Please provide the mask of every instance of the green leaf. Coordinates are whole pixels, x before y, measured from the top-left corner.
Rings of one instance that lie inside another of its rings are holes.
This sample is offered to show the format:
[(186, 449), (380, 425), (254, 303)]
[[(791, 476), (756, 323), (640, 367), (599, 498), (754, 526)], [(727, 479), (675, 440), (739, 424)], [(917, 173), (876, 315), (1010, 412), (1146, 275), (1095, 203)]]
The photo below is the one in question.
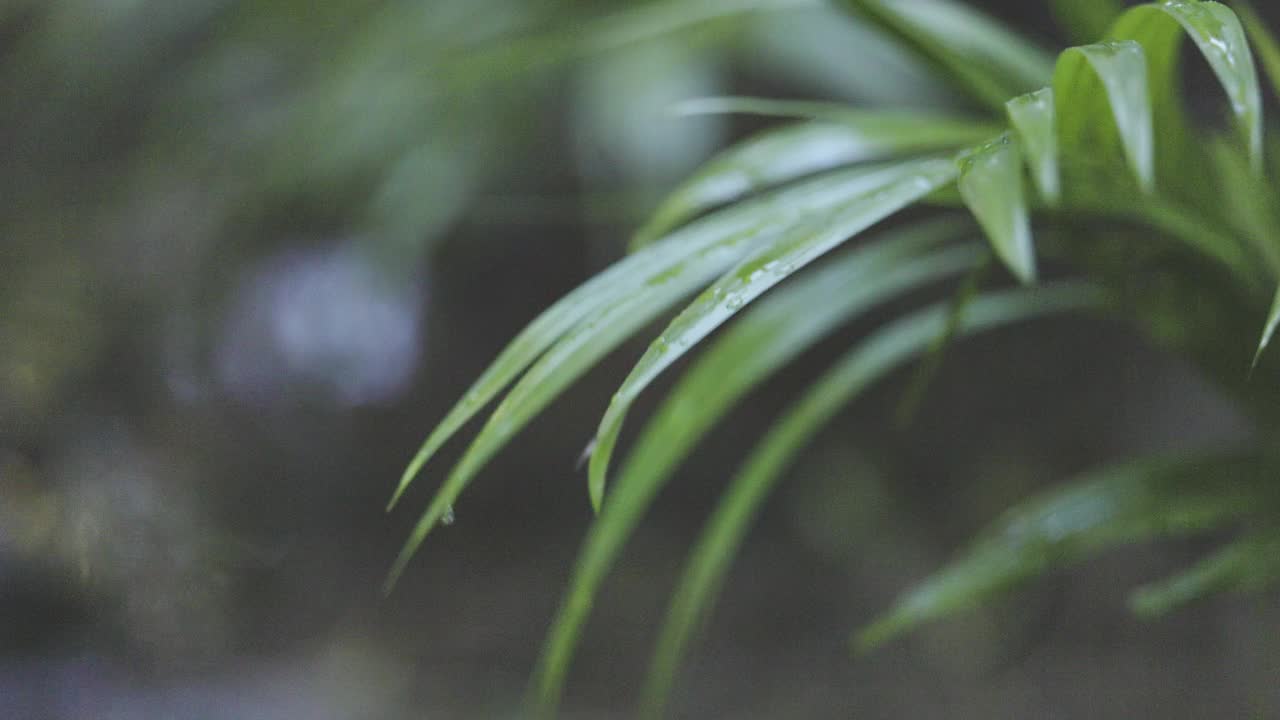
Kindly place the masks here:
[(1207, 61), (1226, 93), (1256, 171), (1262, 169), (1262, 106), (1257, 72), (1245, 33), (1235, 13), (1221, 3), (1187, 0), (1169, 0), (1133, 8), (1125, 13), (1111, 30), (1111, 39), (1138, 41), (1147, 53), (1154, 96), (1153, 101), (1162, 135), (1167, 131), (1182, 133), (1184, 123), (1179, 100), (1178, 51), (1184, 35), (1191, 38)]
[(1031, 227), (1023, 189), (1023, 164), (1018, 145), (1007, 136), (975, 150), (964, 158), (958, 184), (962, 198), (979, 222), (997, 255), (1022, 283), (1034, 282), (1036, 274), (1034, 249), (1032, 244)]
[(1280, 289), (1278, 289), (1272, 303), (1267, 319), (1251, 364), (1251, 371), (1256, 368), (1263, 354), (1269, 345), (1280, 325)]
[[(1123, 152), (1141, 190), (1148, 193), (1155, 188), (1152, 111), (1148, 89), (1146, 63), (1142, 47), (1134, 41), (1115, 41), (1067, 49), (1060, 55), (1053, 81), (1060, 141), (1064, 157), (1107, 157), (1118, 146)], [(1109, 114), (1113, 124), (1104, 119)]]
[(1000, 110), (1008, 98), (1030, 91), (1047, 83), (1052, 73), (1052, 61), (1047, 54), (998, 22), (961, 3), (944, 0), (844, 0), (844, 5), (853, 9), (900, 38), (907, 45), (956, 81), (964, 91), (993, 110)]
[[(882, 328), (843, 357), (794, 404), (759, 443), (725, 492), (693, 549), (676, 589), (657, 643), (644, 691), (644, 717), (660, 717), (678, 666), (695, 629), (713, 603), (748, 528), (763, 502), (794, 458), (823, 426), (843, 407), (873, 383), (927, 349), (949, 322), (952, 308), (944, 302)], [(1081, 285), (1065, 284), (986, 295), (971, 302), (957, 331), (965, 335), (1046, 314), (1082, 308), (1090, 304), (1094, 293)]]
[(638, 4), (582, 22), (566, 23), (548, 32), (512, 38), (485, 48), (474, 48), (426, 69), (455, 91), (469, 91), (496, 80), (507, 79), (667, 35), (684, 31), (709, 23), (754, 13), (821, 7), (822, 0), (660, 0), (653, 2)]
[(1090, 474), (1061, 489), (1012, 510), (954, 562), (909, 592), (890, 613), (859, 634), (858, 645), (867, 650), (923, 623), (973, 607), (1055, 567), (1072, 563), (1113, 546), (1164, 536), (1188, 534), (1211, 529), (1249, 515), (1265, 503), (1275, 506), (1276, 492), (1265, 457), (1249, 451), (1192, 458), (1161, 458), (1136, 462)]
[(632, 249), (647, 245), (679, 225), (709, 209), (798, 178), (848, 164), (924, 152), (958, 148), (984, 139), (999, 131), (992, 126), (963, 119), (919, 113), (897, 113), (862, 111), (842, 106), (781, 101), (752, 101), (741, 99), (708, 99), (684, 110), (747, 112), (787, 117), (817, 117), (823, 121), (770, 130), (720, 154), (672, 192), (632, 241)]
[(430, 437), (404, 475), (401, 491), (442, 443), (515, 376), (537, 361), (498, 407), (424, 511), (395, 562), (386, 583), (389, 589), (420, 545), (484, 464), (572, 381), (632, 333), (738, 261), (752, 249), (805, 225), (811, 216), (823, 217), (881, 187), (893, 169), (858, 168), (819, 177), (711, 214), (611, 267), (553, 306), (514, 341)]
[(1050, 207), (1056, 207), (1062, 198), (1058, 162), (1058, 144), (1054, 96), (1052, 88), (1043, 89), (1014, 98), (1005, 105), (1012, 127), (1016, 131), (1032, 171), (1032, 175), (1041, 196)]
[(921, 159), (864, 171), (865, 194), (824, 215), (814, 216), (726, 273), (684, 310), (651, 345), (614, 396), (597, 430), (594, 453), (589, 466), (589, 490), (593, 506), (598, 509), (602, 500), (609, 461), (628, 409), (641, 392), (662, 372), (693, 346), (751, 301), (798, 270), (848, 239), (951, 181), (958, 173), (954, 162), (946, 159)]
[(906, 291), (971, 267), (981, 256), (971, 247), (956, 247), (913, 258), (955, 234), (955, 229), (936, 224), (900, 232), (836, 259), (832, 265), (797, 280), (761, 301), (717, 341), (682, 379), (644, 429), (634, 451), (628, 457), (615, 491), (592, 527), (580, 553), (570, 589), (550, 633), (534, 679), (534, 702), (545, 710), (555, 704), (581, 628), (597, 590), (625, 542), (658, 491), (707, 430), (746, 392), (830, 331), (836, 325)]
[(1135, 614), (1147, 618), (1158, 617), (1213, 594), (1228, 592), (1258, 592), (1280, 581), (1280, 532), (1254, 532), (1231, 544), (1185, 571), (1166, 580), (1141, 587), (1131, 595), (1130, 605)]
[(1273, 91), (1280, 98), (1280, 43), (1253, 8), (1251, 3), (1239, 0), (1234, 3), (1235, 10), (1247, 33), (1258, 53), (1264, 70), (1272, 85)]
[(1051, 9), (1058, 23), (1063, 26), (1074, 41), (1083, 45), (1103, 38), (1115, 19), (1123, 12), (1125, 6), (1118, 0), (1051, 0)]

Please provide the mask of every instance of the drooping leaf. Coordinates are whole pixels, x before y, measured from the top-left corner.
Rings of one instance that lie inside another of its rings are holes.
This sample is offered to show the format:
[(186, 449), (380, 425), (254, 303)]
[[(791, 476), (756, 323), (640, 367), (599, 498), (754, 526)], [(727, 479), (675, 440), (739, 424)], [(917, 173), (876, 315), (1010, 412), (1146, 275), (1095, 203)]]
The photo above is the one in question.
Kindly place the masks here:
[(1059, 172), (1055, 101), (1052, 87), (1043, 89), (1014, 98), (1005, 105), (1013, 128), (1017, 133), (1032, 173), (1032, 177), (1043, 200), (1051, 207), (1057, 206), (1061, 198), (1061, 188)]
[(1274, 530), (1270, 532), (1258, 531), (1232, 543), (1186, 570), (1166, 580), (1138, 588), (1130, 597), (1130, 605), (1135, 614), (1149, 618), (1158, 617), (1213, 594), (1228, 592), (1258, 592), (1280, 581), (1280, 534)]
[[(940, 304), (882, 328), (851, 351), (807, 390), (757, 445), (725, 492), (693, 549), (677, 587), (657, 643), (643, 694), (646, 718), (660, 716), (678, 665), (697, 625), (709, 609), (755, 515), (792, 460), (839, 409), (887, 373), (924, 351), (947, 326), (952, 309), (946, 304)], [(1061, 284), (1042, 288), (991, 294), (975, 299), (962, 318), (958, 333), (964, 335), (1047, 314), (1088, 307), (1094, 293), (1079, 285)]]
[(972, 247), (957, 247), (920, 254), (955, 234), (955, 227), (931, 225), (896, 233), (838, 259), (815, 274), (801, 278), (762, 300), (716, 342), (681, 380), (645, 428), (634, 452), (629, 456), (617, 488), (585, 540), (566, 599), (550, 633), (534, 681), (535, 703), (544, 710), (554, 706), (582, 625), (596, 591), (637, 522), (671, 473), (709, 428), (746, 392), (841, 323), (879, 303), (913, 288), (971, 267), (981, 255)]
[(689, 219), (709, 209), (798, 178), (848, 164), (925, 152), (960, 148), (991, 136), (999, 130), (990, 125), (958, 118), (919, 113), (895, 113), (860, 110), (826, 104), (724, 98), (698, 101), (698, 105), (684, 107), (703, 111), (746, 112), (784, 117), (813, 117), (821, 121), (768, 131), (720, 154), (672, 192), (633, 239), (632, 249), (647, 245)]
[(1237, 0), (1234, 4), (1235, 11), (1258, 53), (1261, 63), (1276, 96), (1280, 97), (1280, 43), (1253, 8), (1252, 4), (1243, 0)]
[(1257, 73), (1246, 36), (1235, 13), (1221, 3), (1193, 0), (1168, 0), (1164, 2), (1147, 4), (1130, 9), (1117, 21), (1110, 34), (1114, 40), (1132, 40), (1141, 44), (1146, 54), (1150, 73), (1153, 108), (1161, 136), (1172, 140), (1161, 147), (1161, 155), (1166, 156), (1164, 176), (1170, 176), (1186, 166), (1185, 147), (1185, 122), (1179, 98), (1179, 51), (1183, 37), (1190, 37), (1207, 61), (1225, 91), (1256, 170), (1261, 171), (1262, 153), (1262, 108)]
[(614, 396), (597, 430), (595, 449), (589, 467), (589, 491), (594, 508), (600, 508), (609, 462), (628, 409), (645, 387), (689, 349), (751, 301), (799, 269), (848, 239), (956, 178), (957, 168), (951, 159), (921, 159), (865, 171), (866, 193), (825, 215), (814, 217), (732, 268), (685, 309), (650, 346)]
[(1051, 569), (1074, 562), (1113, 546), (1165, 536), (1187, 534), (1211, 529), (1246, 516), (1265, 504), (1275, 505), (1277, 490), (1267, 471), (1269, 461), (1257, 452), (1239, 452), (1195, 458), (1162, 458), (1131, 463), (1089, 475), (1038, 500), (1026, 503), (1011, 511), (955, 561), (910, 591), (890, 612), (860, 634), (857, 642), (863, 649), (872, 648), (919, 625), (973, 607)]
[(999, 110), (1009, 98), (1047, 84), (1052, 73), (1052, 62), (1047, 54), (998, 22), (961, 3), (948, 0), (843, 0), (844, 5), (856, 11), (900, 38), (910, 47), (953, 79), (972, 97), (993, 110)]
[(1023, 283), (1032, 283), (1036, 278), (1035, 256), (1032, 241), (1030, 220), (1023, 188), (1023, 167), (1021, 153), (1016, 142), (1006, 136), (966, 155), (962, 161), (958, 185), (961, 196), (982, 227), (997, 255), (1014, 275)]
[(390, 587), (431, 530), (445, 514), (481, 467), (570, 383), (631, 334), (725, 270), (751, 250), (809, 222), (810, 217), (823, 217), (883, 186), (890, 169), (860, 168), (829, 174), (731, 207), (703, 218), (611, 267), (553, 306), (514, 341), (433, 434), (405, 473), (400, 493), (434, 452), (510, 380), (529, 368), (487, 422), (429, 504), (397, 558), (387, 580)]
[(1142, 47), (1135, 41), (1114, 41), (1067, 49), (1059, 57), (1053, 83), (1060, 145), (1064, 158), (1107, 158), (1116, 150), (1122, 151), (1141, 191), (1150, 193), (1155, 188), (1152, 113), (1147, 80), (1147, 67)]
[(1066, 29), (1072, 40), (1080, 44), (1087, 44), (1102, 39), (1114, 21), (1123, 11), (1124, 7), (1120, 0), (1052, 0), (1051, 9), (1057, 22)]

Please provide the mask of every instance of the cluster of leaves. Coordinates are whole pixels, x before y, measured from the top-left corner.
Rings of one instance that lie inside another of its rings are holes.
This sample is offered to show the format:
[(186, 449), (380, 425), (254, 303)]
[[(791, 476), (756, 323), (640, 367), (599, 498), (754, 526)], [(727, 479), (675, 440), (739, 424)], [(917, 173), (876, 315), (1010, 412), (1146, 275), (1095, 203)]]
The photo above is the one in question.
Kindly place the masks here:
[[(931, 305), (888, 323), (852, 348), (785, 412), (733, 477), (690, 556), (659, 637), (643, 700), (645, 715), (659, 715), (694, 630), (709, 609), (754, 515), (790, 463), (831, 416), (878, 379), (954, 337), (1054, 313), (1103, 309), (1129, 317), (1161, 341), (1199, 362), (1258, 421), (1258, 442), (1230, 453), (1140, 460), (1092, 474), (1011, 511), (953, 564), (909, 593), (888, 615), (855, 638), (869, 648), (925, 621), (974, 605), (1039, 573), (1120, 543), (1231, 526), (1244, 528), (1238, 540), (1182, 575), (1136, 592), (1133, 607), (1141, 613), (1163, 612), (1214, 590), (1259, 588), (1280, 576), (1280, 487), (1272, 479), (1277, 460), (1268, 439), (1278, 420), (1272, 382), (1245, 380), (1280, 322), (1279, 295), (1258, 343), (1257, 328), (1280, 273), (1280, 223), (1264, 182), (1268, 172), (1261, 89), (1247, 33), (1253, 35), (1269, 77), (1280, 90), (1280, 52), (1255, 15), (1213, 2), (1171, 0), (1129, 8), (1109, 1), (1056, 3), (1069, 28), (1106, 37), (1050, 56), (993, 20), (951, 0), (848, 0), (840, 6), (901, 42), (986, 112), (981, 118), (876, 111), (824, 104), (730, 98), (690, 102), (686, 113), (739, 112), (801, 119), (728, 149), (679, 187), (635, 236), (632, 253), (551, 306), (514, 339), (428, 438), (400, 481), (393, 504), (439, 448), (510, 384), (514, 383), (434, 496), (392, 570), (390, 584), (488, 460), (571, 383), (620, 343), (698, 291), (642, 356), (613, 397), (599, 425), (590, 459), (588, 489), (597, 514), (532, 681), (531, 703), (539, 714), (553, 715), (577, 640), (599, 587), (653, 499), (694, 446), (746, 393), (839, 325), (911, 290), (968, 276), (953, 301)], [(631, 406), (659, 375), (732, 318), (735, 322), (710, 341), (643, 429), (606, 496), (606, 483), (619, 434)], [(1230, 130), (1201, 128), (1185, 109), (1179, 63), (1185, 39), (1190, 39), (1226, 93)], [(1104, 224), (1129, 253), (1117, 269), (1109, 250), (1073, 232), (1032, 233), (1033, 218), (1047, 230), (1070, 230), (1083, 223)], [(832, 251), (912, 204), (932, 207), (941, 217), (903, 222), (840, 254)], [(972, 280), (992, 254), (1023, 287), (985, 290)], [(1089, 280), (1038, 281), (1037, 256), (1081, 267)], [(685, 3), (693, 14), (719, 3)], [(798, 271), (830, 254), (812, 273)], [(954, 213), (967, 207), (975, 225)]]

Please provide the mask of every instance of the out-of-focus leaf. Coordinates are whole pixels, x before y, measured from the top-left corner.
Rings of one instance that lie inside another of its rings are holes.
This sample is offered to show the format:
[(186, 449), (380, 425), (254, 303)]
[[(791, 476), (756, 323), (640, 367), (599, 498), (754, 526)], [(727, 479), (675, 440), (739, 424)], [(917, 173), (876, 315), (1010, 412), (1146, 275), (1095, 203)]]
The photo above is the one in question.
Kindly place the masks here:
[(964, 158), (958, 184), (961, 196), (984, 230), (996, 254), (1022, 283), (1032, 283), (1036, 276), (1036, 267), (1029, 214), (1026, 205), (1023, 187), (1023, 167), (1021, 153), (1016, 142), (1005, 136), (978, 149)]
[(1164, 458), (1140, 461), (1090, 474), (1064, 488), (1015, 508), (997, 523), (962, 556), (908, 593), (891, 612), (858, 635), (861, 648), (872, 648), (923, 623), (970, 608), (1058, 566), (1069, 564), (1113, 546), (1164, 536), (1188, 534), (1215, 528), (1276, 504), (1280, 491), (1272, 481), (1274, 465), (1261, 453), (1243, 452), (1196, 458)]
[(392, 502), (397, 500), (433, 453), (507, 384), (537, 360), (493, 414), (429, 504), (392, 568), (388, 581), (389, 588), (425, 538), (478, 471), (516, 433), (572, 381), (625, 338), (739, 260), (753, 248), (776, 239), (780, 243), (816, 218), (844, 219), (849, 203), (861, 208), (867, 194), (880, 190), (907, 171), (897, 167), (863, 168), (833, 173), (736, 205), (702, 219), (612, 266), (555, 304), (520, 334), (505, 350), (437, 427), (404, 473)]
[(1158, 617), (1213, 594), (1228, 592), (1258, 592), (1280, 581), (1280, 533), (1273, 532), (1256, 532), (1234, 542), (1185, 571), (1163, 581), (1138, 588), (1130, 597), (1130, 606), (1137, 615), (1149, 618)]
[(1051, 9), (1058, 23), (1064, 27), (1073, 41), (1080, 44), (1091, 43), (1103, 38), (1114, 21), (1123, 12), (1124, 7), (1120, 0), (1051, 0)]
[(436, 64), (429, 70), (444, 81), (455, 91), (469, 90), (484, 84), (623, 47), (708, 23), (751, 13), (777, 11), (819, 6), (822, 0), (660, 0), (656, 2), (638, 4), (584, 23), (566, 23), (546, 33), (508, 40), (485, 49), (472, 49), (451, 60)]
[(1060, 55), (1053, 81), (1061, 149), (1064, 157), (1106, 158), (1116, 150), (1122, 151), (1140, 189), (1145, 192), (1152, 192), (1155, 186), (1152, 113), (1147, 80), (1147, 68), (1142, 46), (1132, 41), (1113, 41), (1067, 49)]
[(1059, 203), (1061, 196), (1055, 102), (1052, 88), (1044, 88), (1035, 92), (1020, 96), (1009, 101), (1006, 105), (1007, 114), (1024, 150), (1038, 190), (1045, 202), (1052, 207)]
[[(763, 438), (730, 484), (692, 551), (673, 598), (659, 638), (643, 694), (644, 717), (660, 717), (678, 665), (699, 621), (714, 601), (753, 517), (792, 459), (838, 411), (870, 385), (927, 348), (946, 326), (952, 309), (946, 304), (939, 304), (884, 327), (856, 347), (824, 374)], [(1095, 294), (1085, 286), (1066, 283), (1042, 288), (990, 294), (974, 300), (963, 317), (958, 333), (966, 335), (1038, 316), (1088, 307)]]
[(955, 228), (931, 225), (902, 231), (844, 256), (814, 275), (803, 277), (757, 304), (719, 339), (681, 380), (645, 428), (634, 452), (629, 456), (616, 491), (591, 529), (580, 555), (571, 588), (549, 636), (534, 682), (537, 704), (544, 708), (555, 703), (580, 630), (596, 591), (638, 521), (681, 460), (736, 401), (774, 371), (816, 342), (837, 324), (903, 292), (972, 266), (981, 255), (972, 247), (959, 247), (920, 254), (955, 234)]
[(740, 112), (786, 116), (820, 117), (822, 121), (768, 131), (720, 154), (672, 192), (632, 241), (633, 249), (647, 245), (689, 219), (713, 207), (804, 176), (848, 164), (929, 151), (957, 148), (989, 138), (998, 131), (997, 127), (956, 118), (917, 113), (908, 114), (861, 111), (849, 107), (772, 101), (746, 104), (736, 99), (718, 99), (683, 105), (684, 110)]
[[(1169, 0), (1139, 6), (1129, 10), (1117, 21), (1110, 34), (1111, 39), (1136, 41), (1141, 44), (1146, 54), (1150, 71), (1153, 106), (1161, 134), (1176, 132), (1175, 142), (1165, 144), (1175, 148), (1181, 141), (1184, 124), (1179, 100), (1178, 53), (1184, 34), (1193, 40), (1225, 90), (1256, 171), (1262, 170), (1262, 108), (1257, 73), (1246, 36), (1235, 13), (1221, 3), (1192, 0)], [(1185, 168), (1185, 164), (1174, 164), (1179, 158), (1169, 157), (1166, 165), (1172, 173)]]
[(751, 301), (799, 269), (850, 238), (954, 179), (958, 170), (953, 160), (931, 158), (904, 162), (864, 171), (865, 193), (826, 214), (812, 216), (779, 239), (732, 268), (685, 309), (650, 346), (614, 396), (597, 430), (595, 450), (589, 466), (589, 491), (594, 508), (599, 508), (603, 496), (608, 464), (628, 409), (641, 392), (662, 372), (693, 346)]
[(1000, 110), (1009, 98), (1046, 85), (1052, 75), (1052, 61), (1047, 54), (998, 22), (961, 3), (948, 0), (842, 0), (844, 4), (901, 38), (907, 45), (951, 77), (972, 97), (994, 110)]
[(1265, 24), (1249, 2), (1242, 0), (1236, 0), (1234, 8), (1248, 35), (1257, 51), (1264, 70), (1276, 95), (1280, 98), (1280, 42)]

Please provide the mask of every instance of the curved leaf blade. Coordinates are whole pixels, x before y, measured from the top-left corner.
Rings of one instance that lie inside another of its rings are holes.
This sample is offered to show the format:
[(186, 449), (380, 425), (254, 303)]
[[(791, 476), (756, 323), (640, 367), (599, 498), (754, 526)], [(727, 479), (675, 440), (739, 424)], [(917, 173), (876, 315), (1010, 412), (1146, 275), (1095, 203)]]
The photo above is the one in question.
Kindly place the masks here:
[(994, 126), (957, 118), (917, 113), (894, 113), (863, 111), (846, 107), (784, 101), (748, 101), (740, 99), (710, 99), (699, 102), (695, 109), (723, 112), (748, 112), (786, 117), (816, 118), (821, 121), (767, 131), (721, 153), (673, 191), (659, 206), (649, 222), (634, 235), (631, 248), (643, 247), (702, 212), (792, 180), (848, 164), (893, 158), (904, 155), (959, 148), (983, 140), (999, 131)]
[[(491, 416), (428, 505), (394, 563), (385, 586), (390, 589), (420, 545), (485, 463), (573, 380), (639, 328), (670, 308), (675, 302), (711, 280), (755, 248), (806, 224), (809, 215), (825, 216), (879, 186), (884, 170), (856, 169), (822, 176), (715, 213), (686, 227), (648, 249), (622, 261), (584, 286), (588, 292), (574, 293), (552, 309), (567, 307), (573, 321), (557, 316), (566, 329), (553, 339), (537, 334), (541, 354)], [(535, 359), (529, 347), (515, 344), (526, 367)], [(427, 448), (433, 452), (444, 441), (436, 436), (457, 430), (457, 422), (432, 436), (438, 439)], [(486, 373), (485, 390), (491, 394), (500, 390)], [(479, 405), (472, 395), (471, 405), (457, 412), (474, 414)], [(502, 366), (503, 373), (515, 374), (511, 363)], [(410, 467), (415, 472), (421, 465), (421, 460)]]
[(1203, 55), (1226, 93), (1233, 113), (1239, 124), (1255, 170), (1260, 172), (1262, 168), (1263, 113), (1259, 80), (1249, 43), (1239, 19), (1231, 9), (1217, 2), (1201, 2), (1189, 0), (1167, 0), (1156, 7), (1178, 22)]
[(1032, 241), (1031, 226), (1023, 189), (1022, 157), (1017, 143), (1006, 136), (971, 153), (963, 159), (958, 185), (961, 196), (984, 230), (996, 254), (1020, 282), (1027, 284), (1034, 282), (1036, 276), (1035, 257)]
[(959, 558), (909, 592), (890, 612), (858, 635), (858, 645), (867, 650), (922, 624), (973, 607), (1052, 568), (1072, 563), (1113, 546), (1164, 536), (1189, 534), (1210, 529), (1253, 513), (1265, 498), (1274, 503), (1276, 493), (1262, 456), (1250, 451), (1192, 458), (1160, 458), (1130, 463), (1089, 474), (1063, 488), (1012, 510)]
[(1138, 588), (1130, 597), (1130, 606), (1134, 613), (1145, 618), (1158, 617), (1211, 595), (1226, 592), (1256, 592), (1280, 581), (1280, 533), (1256, 532), (1232, 543), (1183, 572), (1165, 580)]
[(1258, 53), (1259, 59), (1276, 95), (1280, 97), (1280, 42), (1263, 21), (1249, 1), (1237, 0), (1234, 4), (1237, 15)]
[[(643, 693), (644, 717), (660, 717), (680, 662), (696, 628), (714, 602), (732, 562), (758, 510), (794, 458), (833, 416), (866, 388), (913, 357), (925, 352), (951, 320), (951, 307), (942, 303), (884, 327), (836, 363), (793, 405), (758, 444), (724, 493), (690, 554), (660, 632)], [(1093, 294), (1081, 286), (1064, 284), (988, 295), (976, 299), (968, 306), (957, 330), (959, 334), (970, 334), (1047, 314), (1084, 308), (1090, 304)]]
[(1026, 154), (1037, 189), (1044, 201), (1051, 207), (1057, 207), (1061, 198), (1061, 183), (1059, 169), (1055, 103), (1053, 89), (1049, 87), (1015, 98), (1006, 103), (1006, 112)]
[[(1053, 86), (1057, 103), (1057, 122), (1064, 153), (1071, 154), (1078, 152), (1090, 155), (1106, 153), (1109, 147), (1119, 144), (1141, 191), (1151, 193), (1155, 186), (1153, 119), (1148, 85), (1146, 60), (1141, 44), (1126, 39), (1070, 48), (1060, 55), (1054, 77)], [(1110, 128), (1099, 122), (1104, 103), (1109, 106), (1114, 126)]]
[(914, 0), (908, 3), (897, 0), (844, 0), (844, 4), (897, 36), (929, 62), (950, 76), (972, 97), (994, 110), (1001, 109), (1007, 99), (1045, 85), (1052, 74), (1052, 60), (1047, 54), (995, 20), (963, 4), (946, 0)]
[(670, 324), (660, 337), (653, 342), (615, 394), (597, 430), (595, 449), (589, 465), (589, 491), (593, 506), (598, 509), (602, 501), (608, 465), (627, 412), (640, 393), (664, 370), (682, 356), (688, 348), (697, 343), (751, 301), (807, 264), (853, 236), (953, 180), (958, 170), (953, 160), (924, 159), (868, 170), (864, 176), (866, 194), (825, 215), (812, 219), (737, 265), (706, 290)]
[(628, 537), (660, 488), (709, 428), (746, 392), (808, 347), (838, 324), (900, 293), (973, 266), (981, 256), (971, 247), (957, 247), (911, 258), (953, 235), (955, 230), (938, 225), (891, 235), (888, 239), (854, 251), (818, 273), (800, 279), (758, 303), (705, 353), (681, 380), (645, 428), (635, 450), (629, 457), (613, 496), (592, 527), (580, 553), (570, 589), (548, 637), (534, 680), (532, 701), (545, 712), (555, 706), (580, 631), (597, 590)]

